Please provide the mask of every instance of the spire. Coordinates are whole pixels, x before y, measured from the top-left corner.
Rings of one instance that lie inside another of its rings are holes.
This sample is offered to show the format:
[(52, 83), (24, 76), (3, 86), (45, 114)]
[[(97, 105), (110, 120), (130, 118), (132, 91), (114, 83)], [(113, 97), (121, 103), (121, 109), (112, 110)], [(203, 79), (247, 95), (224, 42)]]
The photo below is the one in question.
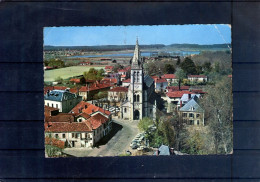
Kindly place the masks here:
[(132, 61), (132, 65), (139, 65), (141, 61), (140, 60), (141, 56), (140, 55), (139, 45), (138, 42), (138, 38), (137, 36), (136, 43), (134, 54)]

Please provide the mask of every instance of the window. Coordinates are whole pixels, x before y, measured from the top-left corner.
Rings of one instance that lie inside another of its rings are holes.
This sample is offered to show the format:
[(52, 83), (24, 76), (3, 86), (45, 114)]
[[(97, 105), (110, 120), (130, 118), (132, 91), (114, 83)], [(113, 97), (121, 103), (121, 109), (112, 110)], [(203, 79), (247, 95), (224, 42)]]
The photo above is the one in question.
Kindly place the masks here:
[(47, 106), (49, 106), (49, 103), (47, 103)]
[(58, 104), (56, 104), (56, 108), (58, 108)]
[(53, 105), (52, 103), (52, 107), (55, 107)]
[(152, 109), (150, 109), (150, 113), (152, 113)]
[(136, 72), (134, 70), (133, 77), (133, 82), (135, 82), (136, 76)]
[(80, 134), (78, 133), (76, 133), (76, 138), (79, 138), (80, 136)]
[(139, 102), (139, 95), (137, 95), (137, 102)]
[(196, 114), (197, 119), (199, 116), (200, 118), (200, 114)]
[(59, 138), (58, 134), (55, 134), (55, 138)]
[(137, 82), (139, 82), (139, 72), (137, 72)]
[(70, 102), (70, 105), (72, 105), (72, 102)]
[(199, 125), (199, 120), (197, 120), (197, 125)]
[(81, 117), (78, 121), (81, 122), (82, 122), (82, 121)]
[(62, 137), (65, 138), (67, 136), (64, 134), (62, 134)]
[(189, 117), (194, 117), (193, 113), (191, 113), (190, 112)]
[(134, 102), (136, 102), (136, 95), (134, 95)]
[(193, 120), (189, 120), (191, 126), (192, 124), (193, 126)]
[(124, 110), (125, 114), (127, 111), (127, 109), (125, 107)]
[(183, 117), (187, 117), (187, 113), (183, 113), (182, 115)]
[(72, 132), (72, 138), (76, 137), (75, 136), (74, 132), (73, 134)]

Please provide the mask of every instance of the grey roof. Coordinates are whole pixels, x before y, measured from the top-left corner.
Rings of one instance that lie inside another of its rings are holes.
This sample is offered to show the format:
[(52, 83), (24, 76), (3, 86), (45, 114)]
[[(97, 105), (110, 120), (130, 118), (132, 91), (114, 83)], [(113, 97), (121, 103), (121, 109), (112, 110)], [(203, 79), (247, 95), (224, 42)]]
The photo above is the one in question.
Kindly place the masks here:
[[(183, 95), (179, 101), (178, 100), (178, 104), (180, 104), (180, 101), (187, 102), (189, 99), (189, 94), (183, 94)], [(196, 96), (198, 98), (200, 98), (200, 94), (191, 94), (191, 98), (194, 98)], [(195, 98), (195, 100), (196, 100), (196, 99)]]
[[(170, 155), (170, 151), (169, 147), (165, 145), (161, 145), (158, 150), (159, 150), (159, 155)], [(156, 151), (155, 153), (152, 155), (156, 155)]]
[(195, 97), (191, 99), (181, 108), (180, 107), (180, 111), (187, 111), (200, 112), (204, 112), (204, 111), (200, 105), (198, 104), (196, 100), (197, 100), (197, 97)]
[(53, 90), (49, 92), (49, 94), (47, 93), (44, 97), (45, 100), (57, 101), (60, 102), (66, 100), (70, 100), (76, 98), (77, 98), (76, 94), (70, 93), (69, 91), (63, 90)]
[(154, 81), (153, 78), (152, 79), (149, 75), (145, 75), (144, 78), (144, 82), (148, 88), (149, 87), (150, 87)]

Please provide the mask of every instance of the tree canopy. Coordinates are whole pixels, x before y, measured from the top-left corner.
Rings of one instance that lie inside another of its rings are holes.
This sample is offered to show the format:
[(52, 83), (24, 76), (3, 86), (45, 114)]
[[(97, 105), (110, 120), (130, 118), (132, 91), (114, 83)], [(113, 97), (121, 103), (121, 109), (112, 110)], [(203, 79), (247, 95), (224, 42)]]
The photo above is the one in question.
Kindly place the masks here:
[(88, 71), (83, 73), (84, 78), (87, 80), (102, 80), (104, 71), (105, 70), (101, 69), (98, 70), (94, 68), (90, 68)]
[(180, 66), (185, 73), (188, 74), (197, 74), (196, 66), (194, 62), (188, 57), (186, 57), (182, 63), (181, 62)]

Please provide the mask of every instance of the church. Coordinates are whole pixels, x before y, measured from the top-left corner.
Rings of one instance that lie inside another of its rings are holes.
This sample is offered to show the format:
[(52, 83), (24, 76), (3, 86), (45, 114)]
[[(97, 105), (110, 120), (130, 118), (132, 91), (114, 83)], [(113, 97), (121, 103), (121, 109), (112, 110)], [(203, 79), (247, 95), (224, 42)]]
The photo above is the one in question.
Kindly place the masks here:
[(139, 120), (145, 117), (148, 117), (154, 119), (156, 118), (156, 96), (155, 91), (154, 93), (155, 87), (154, 80), (149, 75), (145, 75), (143, 69), (143, 60), (141, 56), (138, 43), (138, 39), (137, 38), (133, 57), (131, 62), (130, 63), (131, 65), (130, 84), (128, 89), (127, 98), (121, 105), (121, 117), (122, 119), (131, 120)]

